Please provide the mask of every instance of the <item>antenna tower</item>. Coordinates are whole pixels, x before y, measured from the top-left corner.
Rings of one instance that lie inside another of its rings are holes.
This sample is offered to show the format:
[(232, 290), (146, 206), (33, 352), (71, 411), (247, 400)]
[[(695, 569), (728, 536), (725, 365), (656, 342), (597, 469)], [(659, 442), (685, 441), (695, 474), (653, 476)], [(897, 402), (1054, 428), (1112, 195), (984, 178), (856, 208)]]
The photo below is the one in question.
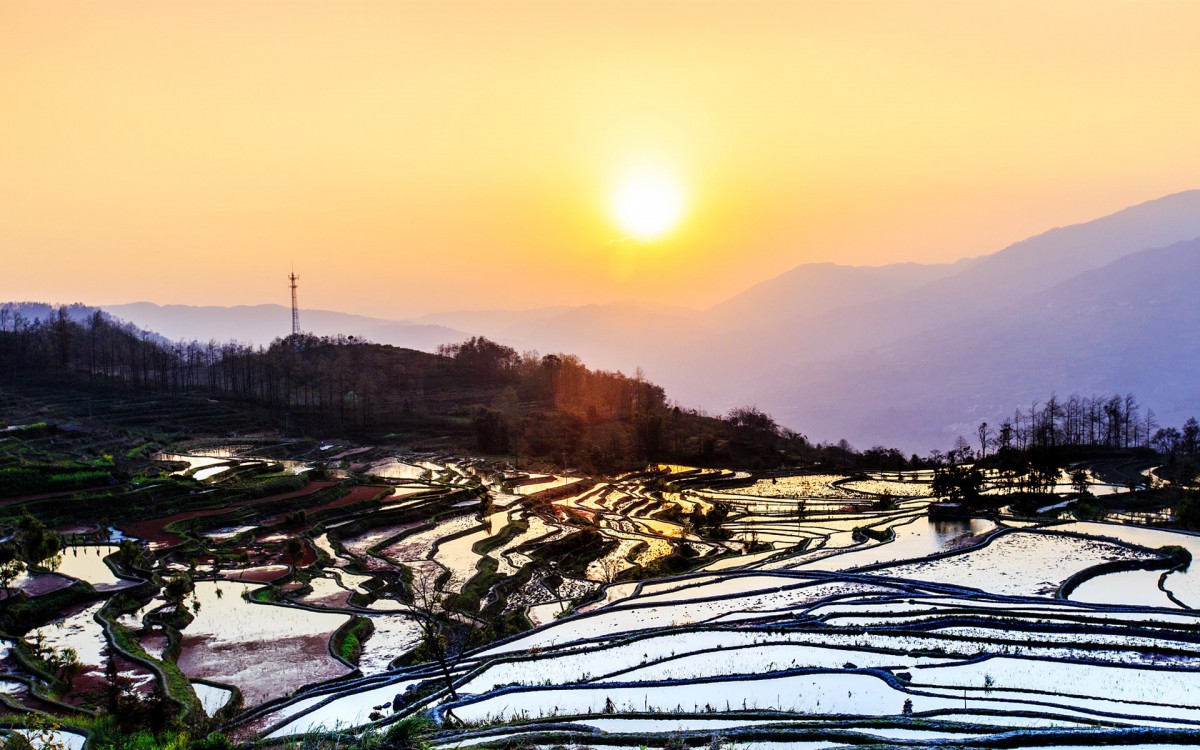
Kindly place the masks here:
[(296, 335), (300, 334), (299, 318), (297, 296), (297, 284), (299, 277), (295, 274), (293, 269), (288, 278), (290, 282), (291, 294), (292, 328), (292, 334)]

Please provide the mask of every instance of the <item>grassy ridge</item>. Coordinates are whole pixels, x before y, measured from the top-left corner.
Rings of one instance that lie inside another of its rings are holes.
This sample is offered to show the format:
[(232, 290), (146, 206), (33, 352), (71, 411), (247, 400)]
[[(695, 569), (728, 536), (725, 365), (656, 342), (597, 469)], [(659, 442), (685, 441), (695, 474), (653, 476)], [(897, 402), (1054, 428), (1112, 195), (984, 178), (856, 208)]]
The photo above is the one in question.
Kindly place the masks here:
[(362, 653), (364, 643), (370, 638), (374, 631), (374, 625), (371, 619), (363, 616), (355, 615), (335, 632), (331, 641), (331, 647), (334, 653), (349, 663), (357, 665)]

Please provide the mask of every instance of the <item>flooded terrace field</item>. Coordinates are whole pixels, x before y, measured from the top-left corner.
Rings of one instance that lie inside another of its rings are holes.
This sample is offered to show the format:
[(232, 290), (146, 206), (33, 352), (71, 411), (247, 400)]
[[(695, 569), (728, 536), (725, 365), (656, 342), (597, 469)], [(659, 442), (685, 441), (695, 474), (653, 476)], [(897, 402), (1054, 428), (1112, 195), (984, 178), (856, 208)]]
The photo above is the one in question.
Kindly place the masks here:
[[(63, 700), (85, 708), (101, 698), (111, 657), (131, 689), (147, 696), (160, 686), (240, 739), (281, 742), (302, 732), (378, 724), (421, 713), (439, 722), (436, 747), (542, 745), (600, 737), (615, 746), (658, 746), (679, 733), (719, 731), (736, 741), (796, 748), (880, 742), (993, 741), (1014, 731), (1048, 747), (1062, 730), (1098, 742), (1149, 728), (1168, 745), (1200, 727), (1200, 638), (1191, 573), (1169, 549), (1200, 550), (1193, 536), (1166, 529), (1032, 517), (930, 514), (932, 477), (926, 474), (744, 473), (671, 465), (613, 478), (524, 472), (499, 462), (460, 456), (391, 453), (366, 446), (331, 444), (321, 455), (286, 458), (260, 447), (164, 455), (172, 472), (157, 512), (114, 521), (129, 541), (68, 545), (54, 565), (13, 579), (20, 597), (66, 596), (68, 601), (22, 637), (48, 659), (72, 650), (78, 663), (66, 689), (41, 687), (18, 659), (5, 679), (17, 701)], [(1066, 488), (1045, 505), (1074, 502)]]

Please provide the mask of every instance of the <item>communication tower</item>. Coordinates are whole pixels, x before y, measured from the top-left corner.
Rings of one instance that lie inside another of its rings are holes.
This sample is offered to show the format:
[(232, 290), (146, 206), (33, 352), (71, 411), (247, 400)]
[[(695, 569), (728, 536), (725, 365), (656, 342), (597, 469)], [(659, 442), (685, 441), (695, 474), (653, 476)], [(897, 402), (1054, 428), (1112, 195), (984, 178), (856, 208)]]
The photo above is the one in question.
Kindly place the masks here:
[(298, 335), (300, 331), (297, 295), (297, 284), (299, 277), (295, 274), (293, 269), (288, 278), (290, 282), (291, 294), (292, 330), (292, 335)]

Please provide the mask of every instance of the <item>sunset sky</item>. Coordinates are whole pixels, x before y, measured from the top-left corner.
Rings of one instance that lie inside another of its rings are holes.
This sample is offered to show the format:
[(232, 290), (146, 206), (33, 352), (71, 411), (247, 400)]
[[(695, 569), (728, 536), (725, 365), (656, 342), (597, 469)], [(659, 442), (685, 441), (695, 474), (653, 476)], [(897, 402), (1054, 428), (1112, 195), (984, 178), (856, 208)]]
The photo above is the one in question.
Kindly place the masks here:
[[(804, 262), (940, 262), (986, 253), (1053, 226), (1081, 221), (1166, 194), (1200, 186), (1200, 2), (658, 2), (377, 2), (39, 2), (0, 4), (0, 299), (91, 303), (288, 304), (286, 274), (294, 262), (304, 306), (394, 317), (451, 309), (519, 308), (627, 300), (704, 307)], [(615, 218), (621, 190), (648, 173), (677, 191), (676, 220), (659, 236), (643, 239)]]

